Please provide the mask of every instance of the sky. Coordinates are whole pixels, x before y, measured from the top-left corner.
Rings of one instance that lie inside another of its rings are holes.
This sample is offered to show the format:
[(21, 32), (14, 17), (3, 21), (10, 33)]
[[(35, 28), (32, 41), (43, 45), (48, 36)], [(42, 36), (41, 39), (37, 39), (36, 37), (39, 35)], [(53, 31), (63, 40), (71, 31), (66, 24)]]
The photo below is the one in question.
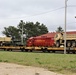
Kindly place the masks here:
[[(65, 21), (65, 0), (0, 0), (0, 35), (3, 35), (2, 32), (4, 29), (4, 27), (13, 26), (17, 27), (18, 23), (19, 25), (20, 20), (23, 20), (25, 22), (34, 22), (34, 23), (38, 21), (39, 22), (42, 24), (43, 23), (48, 28), (49, 32), (54, 32), (58, 29), (56, 28), (60, 26), (64, 29)], [(76, 17), (75, 19), (76, 13), (76, 0), (66, 0), (67, 2), (67, 17), (66, 15), (67, 19), (66, 22), (67, 22), (66, 26), (66, 30), (69, 31), (76, 31)]]

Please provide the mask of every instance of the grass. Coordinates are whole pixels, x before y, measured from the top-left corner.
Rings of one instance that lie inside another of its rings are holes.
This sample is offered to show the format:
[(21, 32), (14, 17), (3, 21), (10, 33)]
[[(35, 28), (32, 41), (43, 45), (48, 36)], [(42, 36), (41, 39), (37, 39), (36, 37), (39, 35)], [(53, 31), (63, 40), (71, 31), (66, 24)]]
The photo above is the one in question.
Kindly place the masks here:
[(0, 51), (0, 62), (14, 63), (23, 65), (32, 66), (41, 67), (49, 69), (48, 70), (56, 72), (61, 73), (68, 75), (76, 74), (76, 54), (60, 54), (46, 53), (34, 53), (20, 52), (9, 52), (5, 51), (4, 53), (4, 51)]

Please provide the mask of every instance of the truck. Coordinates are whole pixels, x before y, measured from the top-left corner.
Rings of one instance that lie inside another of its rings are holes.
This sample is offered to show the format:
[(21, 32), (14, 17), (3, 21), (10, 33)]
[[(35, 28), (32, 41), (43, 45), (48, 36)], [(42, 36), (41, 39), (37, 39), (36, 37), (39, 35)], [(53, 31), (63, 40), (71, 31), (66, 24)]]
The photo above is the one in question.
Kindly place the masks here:
[[(76, 32), (72, 31), (74, 32), (66, 32), (66, 46), (69, 47), (76, 47)], [(62, 33), (57, 33), (54, 38), (55, 43), (56, 47), (60, 47), (62, 44), (64, 47), (64, 40), (65, 42), (64, 36), (65, 38), (65, 33), (64, 32)]]

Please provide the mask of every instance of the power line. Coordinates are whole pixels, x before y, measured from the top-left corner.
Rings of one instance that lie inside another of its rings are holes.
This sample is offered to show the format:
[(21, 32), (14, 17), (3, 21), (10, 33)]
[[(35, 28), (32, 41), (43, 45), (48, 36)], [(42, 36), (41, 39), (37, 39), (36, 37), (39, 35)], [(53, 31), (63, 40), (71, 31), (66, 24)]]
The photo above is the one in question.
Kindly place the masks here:
[[(52, 12), (65, 8), (66, 7), (59, 7), (61, 8), (54, 9), (50, 11), (48, 11), (38, 14), (30, 15), (32, 16), (36, 16), (46, 14)], [(70, 6), (66, 6), (69, 7), (76, 7), (76, 5), (68, 5)]]
[(56, 11), (64, 8), (65, 7), (62, 7), (58, 8), (48, 11), (37, 14), (30, 15), (28, 16), (21, 17), (11, 18), (7, 18), (9, 19), (13, 19), (24, 18), (30, 17), (37, 16), (45, 14)]
[[(27, 16), (22, 17), (10, 18), (6, 18), (9, 19), (15, 19), (24, 18), (36, 16), (43, 15), (49, 13), (62, 9), (66, 8), (64, 7), (59, 7), (61, 8), (52, 9), (54, 10), (47, 11), (37, 14), (35, 14)], [(69, 5), (66, 7), (76, 7), (76, 5)]]

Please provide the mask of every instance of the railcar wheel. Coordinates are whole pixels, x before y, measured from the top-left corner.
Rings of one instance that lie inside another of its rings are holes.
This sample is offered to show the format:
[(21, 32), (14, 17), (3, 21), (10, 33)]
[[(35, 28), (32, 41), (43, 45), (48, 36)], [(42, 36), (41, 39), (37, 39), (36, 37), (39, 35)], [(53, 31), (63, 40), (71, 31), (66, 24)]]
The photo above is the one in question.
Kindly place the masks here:
[(53, 51), (51, 52), (55, 53), (55, 51)]
[(24, 52), (24, 49), (22, 48), (20, 48), (21, 52)]
[(45, 48), (41, 48), (42, 52), (45, 52), (43, 53), (47, 52), (47, 48), (43, 49)]
[(25, 52), (28, 52), (28, 49), (25, 49)]
[(48, 51), (49, 54), (50, 52), (50, 50), (46, 50)]
[(71, 53), (75, 54), (75, 52), (73, 52)]
[(33, 50), (30, 50), (30, 52), (33, 52)]

